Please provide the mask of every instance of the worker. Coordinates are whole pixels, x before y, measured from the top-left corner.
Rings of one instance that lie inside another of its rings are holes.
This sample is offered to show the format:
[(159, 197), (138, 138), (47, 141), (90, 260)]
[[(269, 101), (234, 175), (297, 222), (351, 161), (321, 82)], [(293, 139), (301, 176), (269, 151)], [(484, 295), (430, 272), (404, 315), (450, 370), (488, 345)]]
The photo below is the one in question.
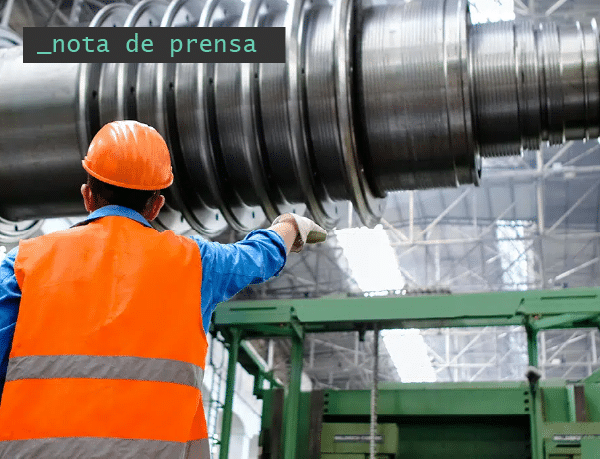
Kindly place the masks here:
[(305, 244), (323, 241), (327, 232), (307, 218), (288, 213), (277, 218), (269, 228), (253, 231), (240, 242), (229, 244), (212, 243), (198, 236), (185, 237), (153, 229), (149, 222), (156, 218), (166, 199), (160, 193), (173, 183), (169, 149), (157, 130), (136, 121), (116, 121), (103, 126), (92, 140), (82, 165), (89, 175), (81, 190), (88, 218), (68, 229), (23, 241), (0, 263), (0, 382), (6, 381), (0, 393), (0, 458), (133, 458), (172, 459), (209, 458), (208, 434), (201, 394), (210, 319), (215, 307), (250, 284), (263, 282), (281, 272), (289, 252), (299, 252)]

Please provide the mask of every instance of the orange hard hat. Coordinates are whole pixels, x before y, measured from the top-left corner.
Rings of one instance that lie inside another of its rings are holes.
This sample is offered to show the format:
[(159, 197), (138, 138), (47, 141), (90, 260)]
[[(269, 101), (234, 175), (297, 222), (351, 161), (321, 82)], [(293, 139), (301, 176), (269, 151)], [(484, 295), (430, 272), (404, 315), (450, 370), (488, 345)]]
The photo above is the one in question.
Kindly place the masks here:
[(155, 129), (145, 124), (132, 120), (111, 122), (102, 127), (94, 137), (89, 147), (86, 157), (82, 162), (84, 168), (90, 175), (103, 182), (120, 187), (142, 190), (159, 190), (169, 187), (173, 181), (173, 177), (170, 154), (166, 142)]

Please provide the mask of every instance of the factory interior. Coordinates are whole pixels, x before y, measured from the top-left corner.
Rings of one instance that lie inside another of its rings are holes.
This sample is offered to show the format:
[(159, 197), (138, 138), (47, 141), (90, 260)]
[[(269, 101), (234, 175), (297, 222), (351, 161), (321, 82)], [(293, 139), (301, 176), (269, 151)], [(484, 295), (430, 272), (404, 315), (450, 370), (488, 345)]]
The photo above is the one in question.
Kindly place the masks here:
[[(86, 216), (79, 189), (86, 177), (80, 163), (93, 136), (108, 121), (132, 118), (155, 127), (168, 140), (176, 182), (166, 191), (167, 204), (153, 224), (156, 229), (233, 243), (286, 211), (308, 216), (328, 231), (327, 241), (289, 255), (284, 271), (268, 282), (252, 285), (218, 306), (213, 316), (202, 390), (212, 459), (600, 459), (600, 41), (598, 0), (39, 0), (2, 0), (0, 24), (0, 259), (22, 240), (68, 228)], [(23, 27), (286, 27), (286, 63), (23, 63)]]

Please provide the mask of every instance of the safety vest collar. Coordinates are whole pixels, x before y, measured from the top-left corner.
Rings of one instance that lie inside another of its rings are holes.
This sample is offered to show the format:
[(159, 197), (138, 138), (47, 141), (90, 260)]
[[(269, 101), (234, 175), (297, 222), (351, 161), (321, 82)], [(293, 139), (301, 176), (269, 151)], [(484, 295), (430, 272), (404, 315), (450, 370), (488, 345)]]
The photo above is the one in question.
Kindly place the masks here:
[(82, 226), (104, 217), (111, 216), (119, 216), (126, 217), (139, 223), (147, 227), (152, 228), (150, 224), (141, 214), (134, 210), (123, 206), (115, 205), (109, 205), (100, 208), (91, 213), (82, 221), (73, 225), (72, 227)]

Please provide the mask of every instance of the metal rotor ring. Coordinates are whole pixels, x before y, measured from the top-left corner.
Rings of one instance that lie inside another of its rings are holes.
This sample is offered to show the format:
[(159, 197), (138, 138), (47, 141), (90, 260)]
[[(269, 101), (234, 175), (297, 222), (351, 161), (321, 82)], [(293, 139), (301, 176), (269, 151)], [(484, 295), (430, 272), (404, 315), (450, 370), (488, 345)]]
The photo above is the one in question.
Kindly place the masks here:
[(94, 17), (88, 27), (122, 27), (124, 24), (132, 8), (132, 6), (125, 3), (112, 3), (103, 7)]
[(354, 12), (354, 0), (337, 0), (334, 6), (333, 14), (335, 35), (334, 40), (334, 48), (337, 53), (335, 64), (336, 88), (336, 96), (338, 124), (345, 166), (344, 171), (354, 208), (365, 225), (374, 226), (380, 219), (385, 206), (385, 201), (375, 196), (369, 186), (364, 169), (358, 154), (353, 115), (355, 111), (352, 105), (352, 64), (353, 60), (352, 39), (355, 35)]
[(23, 43), (22, 38), (17, 34), (8, 28), (0, 26), (0, 48), (4, 48), (9, 47), (22, 45)]
[(310, 9), (306, 13), (306, 27), (304, 33), (305, 38), (303, 58), (304, 80), (308, 126), (310, 131), (310, 147), (315, 165), (319, 174), (319, 179), (327, 194), (333, 200), (347, 199), (348, 194), (346, 181), (340, 171), (344, 169), (344, 164), (336, 113), (336, 103), (334, 65), (336, 51), (334, 46), (333, 11), (333, 5), (327, 1), (313, 2)]
[(155, 126), (164, 136), (167, 141), (171, 155), (173, 171), (175, 176), (175, 182), (168, 190), (170, 199), (195, 231), (208, 236), (215, 234), (225, 229), (226, 224), (218, 213), (208, 207), (193, 190), (190, 182), (189, 175), (184, 163), (185, 156), (182, 152), (182, 139), (178, 134), (178, 129), (186, 130), (190, 127), (179, 119), (179, 114), (175, 115), (176, 97), (179, 93), (176, 89), (177, 80), (175, 63), (162, 63), (157, 66), (156, 77), (156, 101)]
[(584, 57), (585, 45), (582, 28), (579, 22), (575, 22), (575, 24), (562, 27), (559, 34), (560, 44), (560, 65), (561, 83), (567, 80), (568, 84), (561, 84), (563, 91), (563, 110), (571, 115), (563, 122), (563, 134), (565, 140), (570, 140), (586, 138), (587, 134), (587, 112), (586, 101), (585, 61)]
[[(192, 228), (200, 234), (210, 237), (220, 233), (226, 229), (227, 224), (218, 210), (210, 207), (196, 190), (185, 163), (185, 158), (190, 150), (197, 151), (195, 145), (190, 146), (186, 140), (195, 139), (198, 132), (189, 122), (189, 112), (194, 110), (195, 92), (189, 93), (183, 91), (182, 80), (186, 82), (185, 69), (191, 70), (189, 81), (195, 81), (197, 64), (181, 63), (162, 63), (156, 65), (154, 90), (156, 95), (155, 123), (160, 126), (168, 139), (175, 176), (175, 184), (169, 188), (169, 196)], [(207, 3), (203, 1), (189, 0), (176, 0), (169, 5), (161, 22), (161, 27), (173, 27), (173, 22), (184, 16), (186, 24), (193, 23), (197, 24), (204, 8)], [(183, 96), (188, 103), (180, 107), (178, 101)]]
[(562, 123), (563, 119), (561, 115), (563, 107), (563, 89), (561, 85), (560, 64), (560, 43), (557, 26), (551, 23), (539, 24), (538, 35), (538, 53), (540, 53), (538, 59), (542, 67), (542, 73), (544, 92), (544, 96), (542, 100), (544, 119), (543, 139), (548, 141), (550, 145), (557, 145), (562, 143), (563, 135), (563, 127)]
[(161, 22), (160, 27), (171, 27), (188, 26), (192, 24), (196, 27), (200, 18), (205, 2), (202, 0), (173, 0), (166, 9)]
[[(252, 111), (252, 118), (256, 131), (259, 149), (259, 155), (256, 160), (262, 164), (262, 173), (267, 186), (267, 190), (271, 199), (275, 204), (275, 210), (277, 214), (281, 214), (290, 212), (302, 215), (306, 212), (306, 205), (299, 200), (291, 202), (286, 199), (280, 183), (275, 180), (273, 166), (270, 160), (273, 153), (282, 154), (282, 149), (275, 148), (270, 152), (264, 123), (263, 100), (266, 90), (271, 88), (272, 69), (279, 68), (276, 73), (278, 86), (284, 85), (285, 63), (277, 64), (261, 64), (242, 64), (242, 85), (245, 77), (252, 87), (251, 96), (251, 102), (255, 105)], [(280, 0), (265, 0), (263, 7), (264, 11), (255, 22), (256, 27), (274, 27), (283, 26), (288, 6), (287, 2)], [(285, 110), (280, 110), (284, 127), (286, 118)], [(281, 135), (283, 139), (289, 139), (289, 131)], [(286, 148), (289, 154), (291, 146), (288, 140)], [(269, 67), (271, 71), (267, 77), (266, 72)], [(281, 102), (278, 107), (286, 107)], [(291, 181), (288, 177), (287, 182)]]
[(598, 29), (596, 20), (592, 18), (591, 25), (591, 31), (584, 32), (584, 38), (585, 42), (584, 47), (584, 74), (587, 114), (586, 120), (587, 124), (586, 135), (587, 139), (596, 138), (600, 137), (600, 95), (597, 90), (600, 86), (600, 68), (597, 66), (600, 61), (600, 35)]
[(445, 54), (447, 111), (451, 143), (454, 159), (454, 168), (457, 186), (464, 184), (479, 184), (480, 168), (478, 168), (478, 155), (472, 153), (474, 149), (474, 135), (472, 122), (470, 85), (468, 59), (468, 23), (469, 17), (467, 0), (445, 0), (444, 24), (446, 41), (444, 48)]
[[(233, 228), (239, 231), (246, 232), (260, 227), (266, 219), (263, 209), (259, 205), (261, 200), (252, 200), (253, 196), (258, 190), (249, 189), (243, 184), (251, 184), (253, 179), (248, 179), (247, 168), (252, 167), (252, 172), (256, 172), (256, 166), (245, 165), (244, 152), (246, 140), (242, 132), (243, 124), (240, 109), (241, 83), (240, 64), (216, 62), (214, 66), (214, 85), (210, 86), (215, 103), (214, 107), (215, 137), (219, 148), (216, 159), (225, 205), (228, 209), (227, 213), (223, 212)], [(238, 27), (245, 11), (234, 15), (228, 11), (228, 17), (220, 26)], [(246, 4), (245, 8), (250, 8), (253, 4)], [(257, 194), (264, 193), (264, 189)]]
[[(5, 243), (12, 243), (17, 241), (22, 238), (27, 238), (36, 231), (43, 224), (43, 220), (38, 220), (19, 222), (14, 222), (0, 217), (0, 242)], [(6, 48), (23, 44), (21, 37), (7, 27), (0, 27), (0, 48)]]
[(349, 192), (344, 173), (344, 157), (341, 145), (336, 106), (336, 91), (335, 68), (336, 51), (334, 33), (333, 5), (326, 0), (312, 1), (305, 13), (305, 27), (303, 32), (302, 79), (306, 117), (309, 130), (309, 151), (317, 174), (321, 204), (333, 221), (339, 218), (338, 208), (341, 204), (340, 200), (348, 199)]
[[(240, 112), (241, 126), (240, 132), (243, 137), (235, 139), (241, 141), (237, 146), (243, 160), (243, 166), (239, 168), (248, 173), (243, 173), (235, 178), (238, 187), (247, 188), (254, 191), (263, 210), (268, 220), (272, 221), (282, 212), (279, 208), (282, 204), (279, 193), (268, 179), (266, 169), (268, 162), (264, 161), (261, 154), (265, 148), (260, 116), (259, 101), (259, 64), (253, 63), (240, 63), (239, 68), (239, 82), (236, 80), (239, 102), (237, 106)], [(284, 11), (287, 5), (282, 1), (249, 0), (245, 7), (240, 20), (240, 27), (258, 27), (266, 15)]]
[[(82, 74), (87, 74), (90, 78), (95, 78), (94, 73), (99, 72), (97, 89), (91, 87), (92, 91), (96, 91), (97, 102), (91, 102), (98, 105), (98, 117), (97, 126), (92, 126), (91, 136), (93, 136), (98, 129), (105, 124), (114, 120), (123, 119), (117, 100), (118, 90), (118, 63), (107, 63), (105, 64), (83, 64)], [(100, 10), (92, 20), (89, 27), (123, 27), (127, 19), (133, 8), (131, 5), (123, 4), (109, 4)]]
[[(206, 148), (200, 158), (204, 166), (205, 178), (211, 190), (213, 199), (230, 226), (237, 231), (248, 232), (261, 226), (265, 219), (265, 215), (260, 207), (246, 205), (235, 191), (234, 186), (228, 173), (227, 164), (223, 156), (223, 135), (230, 135), (227, 131), (227, 119), (222, 111), (226, 108), (221, 105), (217, 106), (217, 100), (228, 100), (231, 94), (226, 86), (228, 77), (232, 77), (229, 68), (232, 64), (222, 64), (199, 63), (198, 88), (198, 94), (203, 110), (196, 114), (199, 119), (199, 126), (205, 127), (208, 136), (203, 138), (206, 143)], [(208, 3), (199, 22), (199, 27), (220, 26), (236, 26), (242, 14), (243, 5), (241, 2), (229, 0), (216, 0)]]
[[(181, 171), (186, 171), (188, 179), (181, 184), (187, 189), (192, 189), (191, 193), (208, 214), (194, 217), (196, 224), (204, 226), (204, 232), (217, 233), (225, 229), (230, 220), (236, 221), (221, 195), (221, 191), (215, 157), (213, 138), (215, 126), (207, 116), (207, 108), (211, 103), (208, 96), (208, 89), (214, 85), (214, 64), (197, 64), (177, 63), (175, 71), (174, 95), (177, 112), (177, 127), (182, 152), (181, 158), (176, 160)], [(218, 0), (209, 0), (204, 6), (198, 22), (198, 27), (209, 27), (218, 21), (224, 20), (229, 12), (239, 15), (242, 9), (239, 2), (225, 2)], [(189, 220), (194, 213), (186, 216)], [(184, 199), (189, 199), (187, 193)]]
[[(286, 63), (260, 63), (256, 68), (259, 77), (255, 82), (257, 86), (255, 115), (259, 124), (259, 130), (263, 167), (273, 198), (278, 205), (280, 213), (289, 212), (304, 214), (307, 205), (302, 204), (303, 198), (295, 171), (293, 149), (287, 111)], [(261, 20), (261, 26), (276, 27), (284, 27), (289, 5), (284, 9), (280, 9), (276, 2), (271, 2), (269, 12)]]
[(514, 25), (516, 70), (518, 89), (520, 136), (523, 147), (529, 149), (534, 149), (539, 147), (541, 140), (541, 124), (539, 100), (539, 70), (537, 65), (537, 56), (535, 44), (535, 35), (531, 23), (527, 22)]
[[(202, 84), (199, 71), (199, 64), (191, 63), (159, 64), (159, 78), (164, 84), (157, 86), (160, 93), (167, 94), (172, 90), (174, 107), (177, 112), (173, 130), (173, 137), (178, 139), (178, 152), (173, 159), (173, 166), (176, 171), (176, 187), (177, 201), (185, 217), (196, 231), (208, 236), (217, 234), (226, 229), (227, 223), (213, 199), (211, 190), (207, 180), (201, 165), (203, 159), (211, 159), (205, 138), (207, 130), (203, 125), (198, 123), (197, 115), (204, 115), (200, 97), (203, 92), (197, 88)], [(199, 27), (208, 10), (215, 7), (208, 2), (182, 3), (182, 7), (186, 5), (193, 11), (195, 21)], [(159, 110), (161, 117), (167, 116), (168, 106), (164, 105), (164, 96), (160, 96), (163, 109)], [(176, 19), (177, 13), (173, 10), (171, 21)], [(172, 24), (164, 23), (165, 27)]]
[[(157, 78), (158, 74), (157, 67), (164, 64), (148, 63), (140, 63), (137, 70), (136, 83), (137, 92), (135, 91), (137, 119), (154, 126), (160, 125), (163, 133), (167, 133), (162, 109), (157, 111), (157, 92), (158, 83)], [(203, 235), (209, 235), (211, 231), (204, 231), (205, 228), (194, 219), (176, 190), (179, 184), (181, 174), (177, 174), (175, 179), (176, 183), (164, 191), (169, 205), (165, 205), (156, 219), (151, 223), (157, 230), (172, 230), (179, 234), (185, 233), (192, 228)], [(194, 0), (173, 0), (166, 8), (160, 22), (160, 27), (171, 27), (178, 16), (185, 13), (186, 23), (195, 14), (191, 11), (197, 10), (195, 17), (197, 22), (201, 10), (198, 6), (199, 2)], [(180, 210), (175, 209), (172, 205), (177, 205)], [(171, 138), (166, 141), (171, 144)], [(173, 169), (177, 168), (173, 163)], [(161, 120), (157, 122), (157, 118)]]
[[(515, 73), (515, 65), (518, 61), (514, 27), (512, 23), (506, 22), (499, 22), (490, 24), (486, 24), (487, 34), (474, 33), (471, 41), (473, 46), (471, 54), (478, 57), (473, 58), (475, 103), (475, 108), (474, 112), (477, 120), (477, 136), (481, 139), (480, 150), (482, 157), (498, 157), (512, 155), (519, 155), (521, 151), (521, 129), (519, 115), (519, 110), (521, 102), (519, 98), (519, 79)], [(505, 91), (492, 91), (493, 87), (502, 87)]]
[[(118, 119), (137, 119), (136, 100), (136, 83), (138, 71), (141, 64), (135, 63), (119, 63), (117, 66), (117, 94), (116, 98)], [(169, 4), (162, 0), (141, 0), (130, 12), (124, 24), (124, 27), (158, 27)]]
[(308, 1), (302, 0), (293, 0), (287, 10), (285, 21), (287, 53), (286, 52), (287, 107), (288, 122), (293, 158), (293, 165), (298, 183), (308, 209), (314, 219), (318, 224), (327, 229), (333, 228), (337, 220), (335, 216), (335, 205), (329, 205), (329, 199), (324, 190), (319, 186), (316, 169), (312, 166), (309, 149), (306, 118), (307, 113), (303, 72), (303, 59), (302, 55), (306, 13), (310, 5)]
[(21, 239), (27, 238), (31, 236), (40, 229), (40, 228), (45, 220), (31, 220), (15, 222), (0, 217), (0, 243), (13, 243), (17, 242)]

